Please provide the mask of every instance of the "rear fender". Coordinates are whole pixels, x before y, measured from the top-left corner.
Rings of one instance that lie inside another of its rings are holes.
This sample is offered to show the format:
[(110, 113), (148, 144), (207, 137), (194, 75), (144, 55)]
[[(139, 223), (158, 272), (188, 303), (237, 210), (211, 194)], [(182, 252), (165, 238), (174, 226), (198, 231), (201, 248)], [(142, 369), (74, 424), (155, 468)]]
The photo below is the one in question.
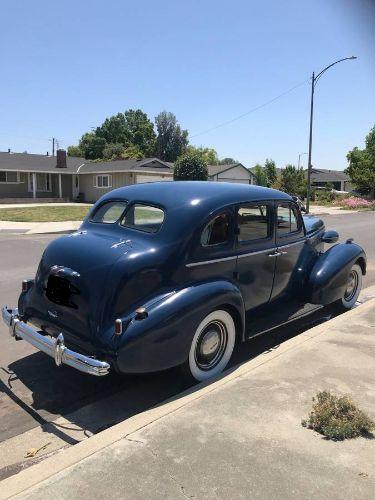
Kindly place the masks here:
[(349, 241), (346, 243), (341, 243), (333, 246), (323, 254), (319, 256), (309, 276), (308, 288), (309, 302), (316, 304), (327, 305), (341, 298), (344, 294), (347, 284), (348, 275), (352, 266), (357, 262), (361, 267), (364, 275), (366, 272), (366, 256), (364, 250), (358, 245)]
[(239, 290), (232, 282), (222, 280), (199, 284), (195, 284), (178, 291), (163, 296), (160, 300), (154, 299), (151, 304), (144, 304), (148, 315), (143, 319), (137, 319), (134, 313), (131, 318), (124, 317), (124, 331), (121, 336), (112, 339), (118, 344), (115, 346), (117, 370), (124, 373), (137, 373), (157, 371), (170, 368), (181, 364), (187, 359), (192, 339), (198, 325), (206, 315), (218, 308), (227, 309), (232, 315), (242, 338), (245, 325), (245, 312), (242, 296)]

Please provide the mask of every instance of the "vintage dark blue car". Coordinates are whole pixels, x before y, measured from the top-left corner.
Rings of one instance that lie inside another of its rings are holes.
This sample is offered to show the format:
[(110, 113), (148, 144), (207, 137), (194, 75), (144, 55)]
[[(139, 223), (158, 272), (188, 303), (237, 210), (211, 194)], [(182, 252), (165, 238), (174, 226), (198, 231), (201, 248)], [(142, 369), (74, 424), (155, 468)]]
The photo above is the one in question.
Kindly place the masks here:
[(201, 381), (220, 373), (229, 361), (235, 344), (298, 318), (326, 305), (335, 303), (345, 310), (354, 306), (367, 268), (364, 250), (351, 240), (323, 249), (324, 243), (335, 243), (339, 237), (335, 231), (326, 231), (323, 222), (314, 216), (302, 216), (298, 205), (288, 194), (263, 187), (215, 182), (163, 182), (128, 186), (108, 193), (97, 202), (77, 232), (55, 239), (45, 250), (34, 280), (24, 280), (17, 310), (3, 307), (2, 314), (12, 336), (25, 340), (54, 358), (57, 365), (65, 364), (92, 375), (105, 375), (111, 370), (121, 373), (153, 372), (181, 365), (194, 379)]

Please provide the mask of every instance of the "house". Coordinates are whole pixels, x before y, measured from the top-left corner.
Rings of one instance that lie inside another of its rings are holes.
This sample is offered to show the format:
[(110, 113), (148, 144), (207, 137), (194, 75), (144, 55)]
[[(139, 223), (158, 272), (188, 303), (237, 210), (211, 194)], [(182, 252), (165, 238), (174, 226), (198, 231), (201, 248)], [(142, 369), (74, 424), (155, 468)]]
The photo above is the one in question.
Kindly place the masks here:
[[(0, 152), (0, 202), (14, 202), (27, 199), (42, 201), (69, 201), (78, 199), (88, 202), (94, 202), (107, 192), (115, 188), (138, 183), (173, 180), (173, 164), (154, 158), (91, 162), (82, 158), (67, 156), (64, 150), (59, 149), (56, 156), (21, 153)], [(255, 175), (240, 163), (229, 165), (217, 165), (208, 167), (210, 181), (255, 184)]]
[(240, 163), (234, 163), (236, 164), (216, 165), (208, 165), (209, 176), (208, 180), (212, 181), (223, 182), (239, 183), (250, 184), (256, 184), (255, 174), (248, 169)]
[(169, 180), (173, 180), (173, 170), (170, 165), (156, 158), (124, 160), (105, 162), (89, 162), (83, 158), (69, 157), (64, 150), (58, 150), (56, 156), (21, 153), (0, 152), (0, 198), (1, 202), (23, 199), (64, 200), (75, 200), (78, 196), (83, 201), (94, 202), (101, 197), (104, 193), (121, 186), (138, 183)]
[(317, 187), (324, 187), (328, 184), (332, 184), (334, 189), (338, 191), (345, 191), (347, 192), (352, 191), (353, 187), (350, 180), (349, 176), (342, 171), (312, 168), (311, 173), (311, 185)]

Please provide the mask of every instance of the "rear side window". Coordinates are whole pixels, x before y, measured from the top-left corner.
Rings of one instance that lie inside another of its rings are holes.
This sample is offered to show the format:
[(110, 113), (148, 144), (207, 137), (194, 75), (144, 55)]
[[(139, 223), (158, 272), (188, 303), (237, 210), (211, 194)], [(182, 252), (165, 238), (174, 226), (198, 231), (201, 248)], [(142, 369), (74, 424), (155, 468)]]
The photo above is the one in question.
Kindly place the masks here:
[(148, 205), (135, 203), (128, 208), (121, 222), (122, 226), (150, 233), (156, 233), (163, 224), (165, 216), (164, 211), (160, 208)]
[(268, 238), (269, 234), (269, 210), (267, 205), (252, 205), (250, 206), (243, 206), (238, 209), (238, 216), (239, 238), (239, 242), (249, 241)]
[(298, 231), (299, 229), (298, 224), (298, 220), (296, 211), (295, 207), (294, 207), (289, 204), (285, 203), (286, 204), (280, 204), (277, 208), (277, 229), (278, 235), (284, 235), (289, 233)]
[(96, 211), (92, 217), (90, 221), (97, 223), (101, 223), (112, 224), (118, 221), (121, 217), (128, 203), (124, 201), (111, 201), (100, 206)]
[(201, 245), (205, 247), (219, 245), (227, 243), (229, 240), (229, 214), (225, 213), (216, 217), (206, 225), (202, 233), (201, 238)]

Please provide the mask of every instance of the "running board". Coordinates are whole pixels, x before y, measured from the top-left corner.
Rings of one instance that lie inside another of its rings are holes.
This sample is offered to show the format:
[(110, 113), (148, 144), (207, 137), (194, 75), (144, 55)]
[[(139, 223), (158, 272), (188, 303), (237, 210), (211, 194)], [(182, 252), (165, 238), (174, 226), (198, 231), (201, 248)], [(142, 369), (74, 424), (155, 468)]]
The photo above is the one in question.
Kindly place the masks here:
[(323, 305), (319, 305), (307, 303), (303, 305), (286, 307), (281, 312), (273, 313), (269, 311), (266, 315), (252, 322), (248, 322), (245, 340), (249, 339), (268, 332), (309, 315), (323, 308)]

